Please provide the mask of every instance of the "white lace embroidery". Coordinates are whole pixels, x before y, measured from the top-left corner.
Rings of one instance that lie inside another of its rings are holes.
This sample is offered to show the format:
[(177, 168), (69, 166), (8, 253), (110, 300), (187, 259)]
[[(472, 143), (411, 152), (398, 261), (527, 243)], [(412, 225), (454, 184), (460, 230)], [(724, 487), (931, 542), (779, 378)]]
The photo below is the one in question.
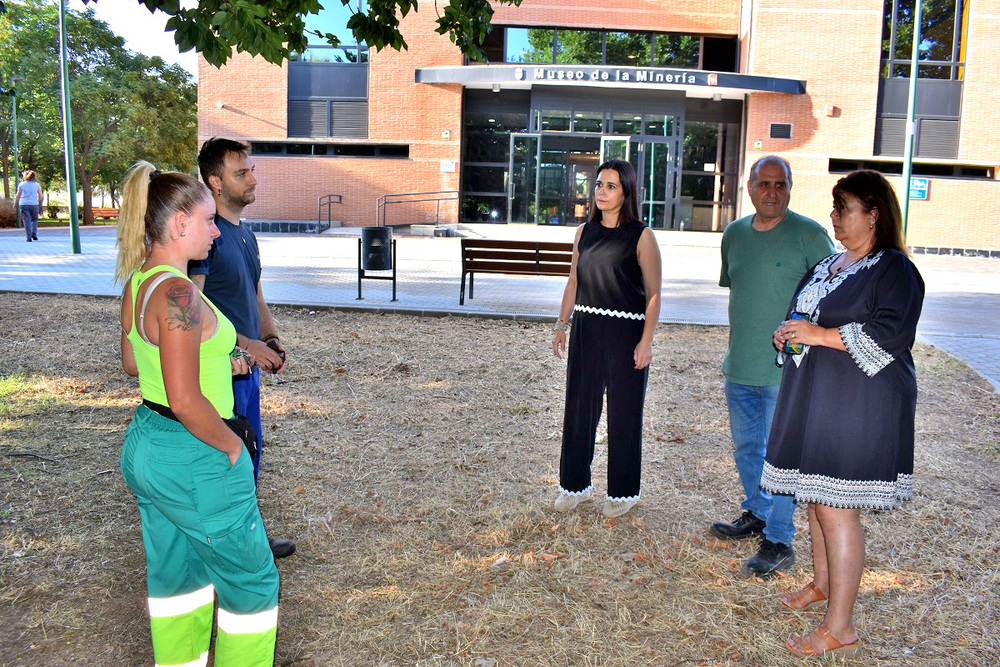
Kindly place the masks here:
[(887, 352), (871, 337), (864, 331), (861, 324), (856, 322), (852, 322), (839, 327), (840, 334), (845, 346), (858, 367), (870, 378), (894, 360), (894, 356)]
[(565, 495), (577, 497), (581, 497), (591, 492), (593, 488), (593, 484), (592, 484), (582, 490), (577, 492), (572, 492), (565, 489), (560, 485), (558, 488), (560, 495)]
[[(818, 263), (809, 279), (799, 292), (796, 298), (794, 311), (809, 314), (809, 321), (814, 324), (818, 322), (820, 311), (820, 302), (839, 287), (847, 277), (875, 265), (883, 255), (883, 251), (879, 251), (873, 255), (865, 257), (848, 266), (833, 276), (829, 276), (829, 267), (839, 258), (838, 254), (831, 255)], [(791, 357), (798, 367), (811, 347), (806, 344), (802, 353)], [(863, 371), (867, 372), (864, 367), (859, 365)], [(852, 351), (852, 356), (857, 360)]]
[(588, 313), (620, 318), (638, 320), (645, 320), (645, 315), (642, 313), (628, 313), (616, 310), (610, 310), (589, 306), (575, 305), (574, 310)]
[(875, 265), (883, 255), (883, 250), (873, 255), (862, 258), (828, 279), (830, 265), (837, 259), (839, 255), (832, 255), (824, 259), (817, 265), (810, 279), (797, 295), (795, 311), (811, 314), (818, 306), (821, 300), (837, 289), (847, 277)]
[(913, 474), (899, 473), (895, 481), (875, 480), (846, 480), (824, 475), (802, 474), (798, 470), (777, 468), (765, 461), (760, 485), (771, 493), (794, 495), (798, 502), (811, 502), (833, 507), (847, 509), (866, 509), (877, 510), (894, 509), (903, 501), (911, 500), (913, 493)]

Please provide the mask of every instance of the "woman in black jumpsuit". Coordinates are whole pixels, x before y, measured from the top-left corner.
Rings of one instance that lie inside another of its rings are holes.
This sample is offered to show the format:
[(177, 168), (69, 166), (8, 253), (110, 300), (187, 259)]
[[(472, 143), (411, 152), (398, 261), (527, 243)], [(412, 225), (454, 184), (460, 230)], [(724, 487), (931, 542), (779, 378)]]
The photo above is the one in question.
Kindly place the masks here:
[(603, 513), (610, 518), (626, 514), (640, 498), (642, 415), (648, 368), (652, 358), (652, 341), (660, 309), (661, 264), (659, 250), (652, 232), (642, 222), (638, 213), (636, 174), (629, 162), (613, 159), (598, 166), (594, 203), (587, 223), (578, 228), (574, 244), (573, 262), (552, 341), (554, 354), (561, 359), (572, 317), (573, 332), (569, 346), (566, 402), (560, 466), (560, 486), (554, 509), (568, 512), (592, 494), (591, 471), (597, 425), (601, 415), (603, 394), (607, 391), (608, 415), (608, 491)]

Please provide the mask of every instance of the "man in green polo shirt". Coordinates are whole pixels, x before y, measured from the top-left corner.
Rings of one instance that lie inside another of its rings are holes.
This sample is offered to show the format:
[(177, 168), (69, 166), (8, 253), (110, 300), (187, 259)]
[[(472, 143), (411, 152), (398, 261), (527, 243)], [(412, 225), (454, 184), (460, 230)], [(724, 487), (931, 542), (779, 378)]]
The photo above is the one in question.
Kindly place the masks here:
[(742, 515), (732, 523), (720, 521), (711, 525), (710, 532), (720, 539), (738, 540), (761, 534), (760, 550), (743, 566), (743, 574), (767, 577), (794, 564), (795, 558), (793, 543), (795, 502), (792, 496), (768, 493), (759, 486), (770, 428), (781, 379), (781, 370), (776, 366), (772, 335), (779, 323), (784, 320), (795, 289), (809, 268), (835, 250), (828, 234), (819, 224), (788, 209), (793, 178), (788, 161), (773, 155), (761, 158), (751, 167), (747, 189), (756, 212), (733, 222), (724, 230), (721, 248), (722, 267), (719, 285), (730, 288), (729, 309), (729, 341), (723, 368), (736, 467), (745, 493)]

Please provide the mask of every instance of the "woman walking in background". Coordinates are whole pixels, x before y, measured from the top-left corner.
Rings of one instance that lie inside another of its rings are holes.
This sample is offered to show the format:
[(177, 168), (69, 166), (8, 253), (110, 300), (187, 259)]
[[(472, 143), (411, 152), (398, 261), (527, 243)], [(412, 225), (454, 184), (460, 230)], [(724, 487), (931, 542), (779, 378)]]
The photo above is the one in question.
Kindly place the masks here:
[(37, 241), (37, 227), (40, 208), (44, 196), (41, 186), (37, 181), (36, 173), (32, 170), (26, 170), (23, 175), (23, 180), (18, 183), (14, 200), (14, 204), (18, 219), (23, 224), (28, 242)]
[(215, 203), (204, 184), (182, 173), (159, 173), (150, 163), (140, 162), (126, 176), (118, 233), (117, 280), (125, 283), (121, 312), (122, 365), (129, 374), (138, 376), (143, 401), (127, 430), (121, 456), (122, 475), (138, 499), (147, 564), (148, 601), (156, 665), (205, 665), (212, 633), (214, 598), (219, 597), (215, 666), (264, 666), (273, 664), (277, 619), (279, 579), (258, 509), (250, 454), (243, 450), (254, 445), (249, 423), (234, 428), (232, 374), (248, 372), (251, 361), (236, 347), (236, 332), (230, 321), (207, 300), (185, 274), (189, 260), (204, 259), (219, 232), (214, 223)]
[(822, 260), (802, 280), (789, 308), (789, 317), (774, 333), (773, 343), (783, 353), (784, 370), (760, 486), (773, 493), (794, 494), (798, 502), (807, 502), (815, 578), (804, 588), (780, 601), (793, 611), (827, 603), (825, 620), (809, 634), (788, 638), (787, 647), (797, 655), (854, 654), (860, 649), (853, 613), (863, 571), (865, 548), (860, 516), (862, 509), (887, 510), (912, 497), (916, 380), (911, 351), (924, 294), (923, 280), (908, 256), (902, 234), (900, 207), (891, 185), (879, 172), (863, 170), (846, 175), (834, 186), (831, 218), (836, 238), (846, 250)]
[(560, 467), (559, 493), (553, 505), (557, 511), (570, 511), (592, 493), (591, 471), (597, 426), (601, 415), (603, 395), (607, 392), (608, 414), (608, 491), (603, 513), (610, 518), (626, 514), (640, 498), (642, 423), (645, 391), (652, 354), (652, 342), (660, 311), (661, 259), (655, 236), (639, 219), (636, 174), (630, 163), (613, 159), (598, 166), (594, 202), (587, 222), (577, 229), (570, 272), (552, 342), (554, 355), (562, 359), (571, 318), (573, 331), (569, 341), (566, 400)]

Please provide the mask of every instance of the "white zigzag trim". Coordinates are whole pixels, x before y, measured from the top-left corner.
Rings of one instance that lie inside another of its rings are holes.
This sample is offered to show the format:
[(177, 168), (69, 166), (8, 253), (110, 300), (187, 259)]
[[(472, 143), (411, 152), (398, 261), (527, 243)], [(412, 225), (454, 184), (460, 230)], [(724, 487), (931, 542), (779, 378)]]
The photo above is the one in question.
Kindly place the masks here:
[(858, 367), (870, 378), (894, 360), (894, 356), (887, 352), (870, 336), (864, 331), (861, 324), (856, 322), (851, 322), (840, 327), (839, 331), (845, 346)]
[(636, 320), (645, 320), (645, 315), (642, 313), (628, 313), (616, 310), (609, 310), (602, 308), (598, 308), (590, 306), (575, 305), (573, 310), (594, 314), (620, 318)]
[(565, 489), (560, 485), (558, 488), (560, 495), (564, 495), (577, 497), (581, 497), (589, 494), (594, 489), (593, 484), (592, 484), (582, 490), (577, 492), (572, 492)]
[(802, 474), (797, 470), (777, 468), (765, 461), (760, 486), (772, 493), (794, 495), (797, 502), (815, 503), (837, 508), (880, 510), (894, 509), (903, 501), (911, 500), (913, 494), (913, 474), (900, 473), (894, 482), (882, 480), (846, 480), (824, 475)]
[(640, 498), (641, 493), (634, 496), (628, 497), (613, 497), (609, 495), (606, 495), (606, 500), (612, 502), (637, 502)]

